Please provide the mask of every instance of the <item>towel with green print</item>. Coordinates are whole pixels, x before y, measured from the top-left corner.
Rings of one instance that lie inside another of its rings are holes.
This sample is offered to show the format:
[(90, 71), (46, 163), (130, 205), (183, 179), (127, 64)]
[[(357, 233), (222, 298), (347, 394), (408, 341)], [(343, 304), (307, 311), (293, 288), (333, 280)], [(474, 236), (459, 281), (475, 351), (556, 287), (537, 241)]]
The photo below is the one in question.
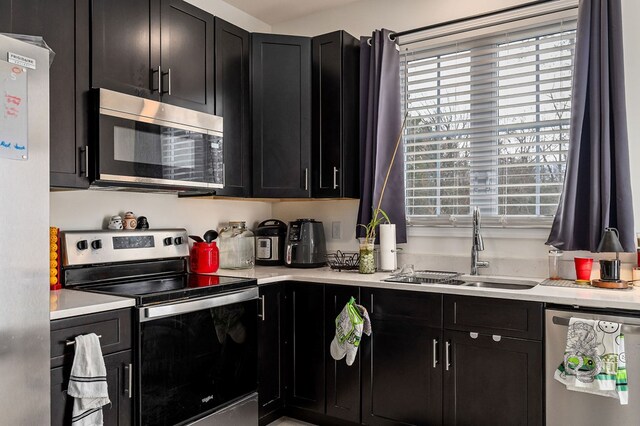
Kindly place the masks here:
[(568, 329), (566, 347), (563, 361), (555, 372), (554, 379), (566, 385), (567, 390), (589, 393), (618, 399), (621, 405), (628, 405), (628, 386), (626, 366), (624, 340), (624, 336), (621, 332), (621, 324), (613, 322), (575, 318), (571, 318)]
[(355, 299), (352, 297), (342, 310), (335, 320), (336, 332), (330, 346), (330, 352), (332, 357), (336, 360), (340, 360), (346, 356), (346, 362), (348, 366), (351, 366), (355, 360), (358, 348), (361, 340), (362, 334), (371, 335), (371, 322), (367, 311), (363, 306), (355, 304)]

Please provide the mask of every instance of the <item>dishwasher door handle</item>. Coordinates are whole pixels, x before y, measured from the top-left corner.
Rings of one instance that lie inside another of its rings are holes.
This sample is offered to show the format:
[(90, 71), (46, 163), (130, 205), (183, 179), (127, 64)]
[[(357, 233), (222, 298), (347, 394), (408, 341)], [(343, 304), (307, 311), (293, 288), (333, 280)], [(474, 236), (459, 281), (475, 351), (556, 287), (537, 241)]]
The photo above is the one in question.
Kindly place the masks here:
[[(640, 334), (640, 325), (632, 325), (621, 323), (621, 332), (624, 334)], [(555, 316), (553, 316), (552, 320), (554, 324), (564, 326), (569, 326), (570, 322), (570, 318)]]

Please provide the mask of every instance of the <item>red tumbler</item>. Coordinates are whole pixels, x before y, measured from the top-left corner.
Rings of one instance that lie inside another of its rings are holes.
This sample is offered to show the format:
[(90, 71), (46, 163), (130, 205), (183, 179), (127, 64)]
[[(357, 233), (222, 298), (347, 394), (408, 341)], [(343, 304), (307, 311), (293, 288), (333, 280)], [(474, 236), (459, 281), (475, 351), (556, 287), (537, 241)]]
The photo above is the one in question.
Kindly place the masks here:
[(576, 257), (574, 260), (576, 273), (577, 281), (582, 281), (589, 282), (591, 278), (591, 274), (593, 263), (593, 258), (580, 258)]
[(204, 242), (195, 242), (192, 247), (190, 254), (190, 266), (191, 272), (198, 273), (213, 273), (217, 271), (219, 267), (219, 250), (215, 242), (208, 243)]

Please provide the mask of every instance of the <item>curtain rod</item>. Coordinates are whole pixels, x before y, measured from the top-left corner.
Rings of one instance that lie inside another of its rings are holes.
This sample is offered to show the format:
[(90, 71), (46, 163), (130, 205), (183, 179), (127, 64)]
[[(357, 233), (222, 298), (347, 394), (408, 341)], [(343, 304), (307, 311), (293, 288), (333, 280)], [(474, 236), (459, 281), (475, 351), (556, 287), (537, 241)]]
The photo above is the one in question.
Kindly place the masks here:
[(525, 3), (479, 14), (451, 20), (429, 25), (409, 30), (389, 34), (389, 39), (394, 40), (400, 37), (424, 31), (435, 29), (446, 26), (489, 17), (504, 13), (511, 12), (526, 8), (532, 6), (552, 2), (558, 0), (536, 0)]

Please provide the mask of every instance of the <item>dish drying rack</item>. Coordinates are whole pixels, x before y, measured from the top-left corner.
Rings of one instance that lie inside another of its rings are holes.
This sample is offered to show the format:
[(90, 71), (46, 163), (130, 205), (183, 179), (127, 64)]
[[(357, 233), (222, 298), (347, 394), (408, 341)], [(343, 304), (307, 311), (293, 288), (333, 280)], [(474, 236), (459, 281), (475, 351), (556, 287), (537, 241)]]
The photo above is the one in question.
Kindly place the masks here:
[(441, 271), (423, 270), (419, 270), (409, 274), (397, 273), (382, 281), (391, 282), (407, 283), (418, 284), (453, 284), (463, 273)]

